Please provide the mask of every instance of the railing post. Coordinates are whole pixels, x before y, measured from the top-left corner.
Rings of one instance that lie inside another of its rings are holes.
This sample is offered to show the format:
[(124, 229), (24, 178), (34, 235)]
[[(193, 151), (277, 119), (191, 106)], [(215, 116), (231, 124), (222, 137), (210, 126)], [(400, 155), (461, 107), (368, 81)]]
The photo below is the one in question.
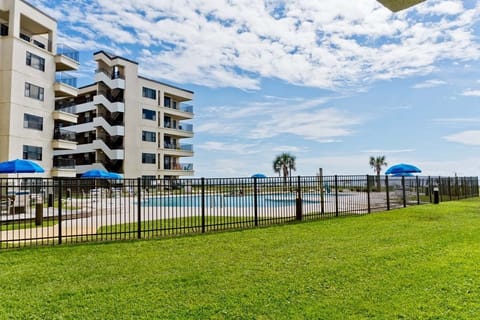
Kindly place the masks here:
[(386, 194), (387, 208), (387, 210), (390, 210), (390, 205), (389, 188), (388, 177), (389, 176), (385, 175)]
[(299, 175), (297, 178), (297, 189), (296, 208), (296, 220), (301, 221), (303, 217), (303, 213), (301, 191), (301, 179)]
[(406, 201), (406, 195), (405, 180), (405, 176), (402, 176), (402, 185), (403, 201), (403, 207), (406, 207), (407, 206)]
[(368, 173), (366, 176), (367, 182), (367, 201), (368, 209), (368, 213), (371, 213), (371, 205), (370, 188), (370, 181)]
[(338, 190), (338, 176), (336, 175), (334, 176), (335, 192), (335, 209), (336, 217), (338, 217), (339, 213), (339, 208)]
[(254, 220), (255, 226), (258, 226), (258, 192), (257, 181), (257, 177), (253, 177), (254, 183)]
[(205, 233), (205, 179), (203, 176), (201, 179), (201, 227), (202, 233)]
[(420, 200), (419, 185), (419, 178), (420, 177), (416, 176), (416, 187), (417, 201), (417, 205), (420, 205)]
[(62, 244), (62, 180), (60, 177), (58, 180), (58, 243), (61, 244)]
[(141, 179), (139, 176), (137, 179), (137, 238), (140, 239), (142, 230), (141, 225), (141, 201), (142, 200), (141, 195), (142, 188), (141, 187)]

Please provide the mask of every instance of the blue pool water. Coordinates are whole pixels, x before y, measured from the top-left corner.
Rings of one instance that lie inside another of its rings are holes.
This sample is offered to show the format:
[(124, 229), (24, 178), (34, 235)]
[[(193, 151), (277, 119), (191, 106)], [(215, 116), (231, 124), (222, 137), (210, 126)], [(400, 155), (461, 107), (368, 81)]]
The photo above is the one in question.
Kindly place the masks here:
[[(202, 202), (201, 195), (180, 195), (178, 196), (165, 196), (153, 197), (142, 201), (142, 206), (159, 207), (200, 207)], [(205, 207), (252, 207), (254, 204), (254, 195), (235, 196), (216, 194), (214, 195), (205, 195)], [(258, 206), (286, 206), (295, 204), (296, 194), (290, 193), (284, 194), (259, 194), (257, 197), (257, 202)], [(320, 203), (320, 194), (302, 194), (302, 201), (305, 203)], [(332, 194), (327, 194), (324, 198), (331, 198)]]

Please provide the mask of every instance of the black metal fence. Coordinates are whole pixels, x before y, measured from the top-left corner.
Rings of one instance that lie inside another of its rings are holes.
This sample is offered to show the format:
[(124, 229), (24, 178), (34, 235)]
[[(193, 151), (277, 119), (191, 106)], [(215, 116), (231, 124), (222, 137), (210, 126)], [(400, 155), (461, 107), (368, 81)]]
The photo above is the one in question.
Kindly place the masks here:
[(7, 248), (36, 245), (53, 245), (65, 243), (151, 238), (233, 229), (250, 228), (301, 220), (309, 220), (348, 215), (357, 215), (432, 202), (455, 200), (479, 196), (479, 177), (394, 177), (360, 176), (324, 176), (280, 178), (240, 178), (163, 180), (121, 179), (117, 180), (83, 179), (55, 179), (33, 178), (0, 179), (0, 248)]

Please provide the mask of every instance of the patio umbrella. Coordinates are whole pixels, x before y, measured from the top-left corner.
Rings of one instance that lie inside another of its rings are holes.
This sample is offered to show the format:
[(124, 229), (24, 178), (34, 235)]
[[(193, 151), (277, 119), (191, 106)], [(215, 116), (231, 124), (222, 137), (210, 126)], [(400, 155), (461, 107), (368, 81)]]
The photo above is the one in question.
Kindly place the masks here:
[(261, 173), (257, 173), (255, 174), (254, 174), (250, 177), (253, 178), (266, 178), (267, 176)]
[(112, 179), (112, 177), (109, 172), (99, 169), (92, 169), (85, 172), (81, 175), (81, 178), (102, 179)]
[(121, 174), (113, 172), (108, 172), (109, 178), (110, 179), (123, 179), (123, 176)]
[(421, 170), (415, 166), (408, 164), (404, 164), (402, 163), (389, 167), (385, 173), (386, 174), (399, 175), (397, 174), (419, 173), (422, 171)]
[(41, 173), (45, 172), (43, 168), (33, 161), (21, 159), (17, 159), (15, 160), (8, 161), (2, 162), (0, 164), (0, 173), (4, 174), (13, 173), (17, 173), (17, 175), (20, 173)]

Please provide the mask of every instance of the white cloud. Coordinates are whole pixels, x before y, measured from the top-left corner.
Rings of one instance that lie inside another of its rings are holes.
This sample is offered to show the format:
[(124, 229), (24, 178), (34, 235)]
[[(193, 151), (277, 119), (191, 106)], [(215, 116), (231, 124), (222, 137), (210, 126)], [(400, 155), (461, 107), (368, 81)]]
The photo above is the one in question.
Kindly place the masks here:
[[(91, 42), (93, 33), (98, 43), (76, 44), (77, 48), (85, 47), (96, 49), (106, 43), (112, 48), (128, 54), (127, 58), (131, 58), (140, 62), (141, 72), (150, 77), (198, 84), (213, 87), (233, 87), (258, 90), (261, 78), (276, 78), (294, 84), (333, 89), (359, 88), (375, 80), (428, 74), (434, 70), (436, 62), (450, 59), (465, 62), (476, 59), (480, 52), (472, 26), (479, 18), (479, 8), (465, 9), (461, 1), (429, 0), (427, 4), (409, 10), (410, 14), (393, 14), (373, 0), (278, 1), (180, 0), (175, 2), (147, 0), (118, 0), (113, 7), (108, 0), (76, 1), (59, 0), (53, 3), (49, 0), (34, 0), (44, 10), (55, 13), (61, 27), (83, 34)], [(433, 19), (432, 14), (442, 17)]]
[(415, 89), (430, 88), (436, 87), (447, 84), (445, 81), (436, 79), (430, 79), (432, 80), (427, 80), (423, 82), (414, 85), (411, 87)]
[(393, 149), (374, 149), (372, 150), (366, 150), (362, 151), (363, 153), (380, 154), (385, 154), (402, 153), (414, 152), (417, 150), (415, 149), (397, 149), (399, 150)]
[(463, 97), (464, 96), (473, 96), (475, 97), (480, 96), (480, 90), (473, 90), (469, 89), (462, 92)]
[(462, 144), (476, 146), (480, 146), (480, 130), (469, 130), (446, 136), (444, 138), (445, 140)]

